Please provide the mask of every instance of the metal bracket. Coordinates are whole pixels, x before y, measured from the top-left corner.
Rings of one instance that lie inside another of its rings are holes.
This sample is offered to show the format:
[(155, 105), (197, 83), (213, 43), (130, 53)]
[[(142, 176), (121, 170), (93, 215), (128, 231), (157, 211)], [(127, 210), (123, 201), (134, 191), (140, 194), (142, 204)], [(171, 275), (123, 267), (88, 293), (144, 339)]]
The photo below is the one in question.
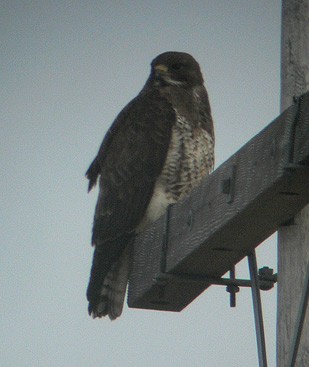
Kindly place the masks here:
[[(231, 284), (226, 287), (226, 291), (230, 293), (230, 307), (236, 307), (236, 293), (238, 293), (240, 289), (239, 290), (239, 286), (235, 284)], [(234, 265), (230, 271), (230, 279), (235, 281), (235, 267)]]
[[(273, 269), (266, 267), (257, 270), (257, 263), (254, 249), (248, 256), (248, 260), (250, 280), (242, 279), (236, 279), (235, 272), (235, 265), (230, 271), (230, 278), (214, 277), (187, 274), (169, 273), (166, 272), (166, 264), (168, 248), (168, 243), (170, 212), (170, 206), (166, 210), (165, 218), (164, 233), (162, 241), (161, 272), (157, 279), (160, 291), (161, 303), (164, 303), (164, 295), (166, 286), (169, 280), (177, 280), (185, 282), (201, 282), (207, 285), (213, 284), (220, 285), (225, 285), (230, 295), (230, 307), (236, 307), (236, 294), (241, 286), (251, 287), (252, 291), (253, 306), (254, 314), (259, 364), (259, 367), (267, 367), (266, 347), (263, 320), (260, 290), (270, 290), (277, 281), (277, 274), (273, 274)], [(235, 165), (233, 167), (230, 178), (223, 182), (222, 192), (228, 195), (227, 202), (233, 201), (234, 195)], [(192, 214), (190, 211), (188, 218), (188, 224), (191, 229), (192, 226)]]
[[(273, 269), (266, 267), (257, 270), (257, 264), (255, 250), (248, 255), (248, 261), (250, 276), (250, 280), (242, 279), (236, 279), (235, 274), (235, 265), (230, 271), (230, 278), (211, 277), (187, 274), (167, 273), (165, 271), (166, 262), (164, 259), (166, 255), (166, 251), (163, 255), (161, 263), (163, 272), (159, 275), (157, 279), (160, 286), (162, 300), (164, 297), (164, 290), (169, 280), (177, 280), (185, 282), (201, 282), (207, 284), (225, 285), (228, 288), (226, 289), (230, 294), (230, 307), (236, 307), (236, 293), (239, 292), (239, 287), (251, 287), (252, 291), (253, 307), (258, 351), (259, 367), (267, 367), (267, 361), (265, 337), (264, 331), (262, 309), (260, 290), (266, 291), (271, 289), (277, 281), (277, 274), (273, 274)], [(304, 309), (300, 317), (300, 318), (304, 318)], [(307, 302), (309, 292), (307, 292), (306, 296)], [(298, 346), (300, 336), (297, 336), (298, 340), (297, 345)], [(166, 242), (164, 248), (167, 251)]]
[[(156, 279), (160, 282), (165, 283), (169, 280), (177, 280), (190, 283), (195, 282), (204, 283), (208, 285), (219, 285), (229, 287), (233, 286), (238, 288), (239, 287), (252, 287), (252, 281), (249, 279), (230, 278), (216, 277), (212, 277), (200, 275), (187, 274), (175, 273), (170, 273), (162, 272)], [(259, 281), (259, 288), (264, 291), (272, 289), (277, 280), (277, 274), (273, 274), (273, 269), (266, 267), (262, 267), (264, 268), (259, 269), (258, 275)], [(264, 269), (266, 269), (272, 274), (267, 276), (263, 275)]]
[(160, 266), (161, 273), (166, 273), (166, 264), (167, 258), (168, 244), (169, 228), (170, 212), (171, 206), (174, 204), (172, 204), (167, 207), (165, 215), (165, 219), (163, 232), (162, 245), (162, 250)]
[(296, 97), (294, 95), (294, 103), (297, 104), (297, 109), (295, 117), (293, 123), (291, 133), (290, 143), (288, 161), (289, 164), (293, 164), (294, 162), (295, 146), (295, 142), (296, 130), (299, 123), (300, 118), (303, 111), (303, 105), (304, 95), (300, 95), (302, 96)]
[(226, 200), (227, 203), (230, 204), (234, 201), (235, 189), (236, 169), (236, 165), (232, 165), (230, 168), (230, 171), (228, 177), (222, 180), (221, 183), (221, 193), (225, 194), (227, 195)]

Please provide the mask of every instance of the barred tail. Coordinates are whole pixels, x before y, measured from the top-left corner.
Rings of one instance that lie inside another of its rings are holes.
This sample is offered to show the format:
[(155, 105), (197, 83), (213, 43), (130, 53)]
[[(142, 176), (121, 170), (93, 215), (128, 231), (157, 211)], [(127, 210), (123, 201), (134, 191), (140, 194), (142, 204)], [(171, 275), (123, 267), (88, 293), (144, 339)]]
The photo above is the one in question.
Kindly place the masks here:
[(113, 320), (120, 316), (122, 312), (128, 279), (129, 275), (130, 245), (128, 245), (120, 256), (117, 261), (115, 261), (108, 271), (104, 271), (105, 265), (106, 254), (95, 251), (91, 273), (91, 277), (87, 291), (87, 297), (89, 301), (88, 312), (94, 318), (108, 315), (111, 320)]
[(108, 315), (111, 320), (115, 319), (121, 315), (124, 303), (129, 273), (129, 252), (127, 247), (119, 260), (112, 268), (104, 279), (100, 294), (100, 298), (99, 302), (97, 306), (98, 313), (103, 312), (103, 316)]

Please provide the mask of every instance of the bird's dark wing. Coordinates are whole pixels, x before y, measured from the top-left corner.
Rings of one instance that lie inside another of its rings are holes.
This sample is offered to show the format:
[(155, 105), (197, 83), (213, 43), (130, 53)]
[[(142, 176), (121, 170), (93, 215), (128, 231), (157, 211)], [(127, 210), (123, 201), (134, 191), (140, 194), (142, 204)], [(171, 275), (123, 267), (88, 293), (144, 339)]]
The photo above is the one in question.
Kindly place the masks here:
[[(160, 96), (157, 91), (149, 91), (138, 96), (122, 110), (108, 132), (101, 146), (98, 154), (87, 171), (87, 176), (89, 180), (89, 190), (93, 186), (100, 175), (100, 190), (95, 212), (92, 241), (95, 246), (91, 275), (87, 293), (87, 297), (89, 301), (89, 313), (98, 314), (97, 307), (101, 299), (101, 288), (105, 277), (121, 255), (125, 247), (133, 240), (135, 229), (143, 217), (152, 196), (156, 179), (160, 174), (164, 164), (171, 138), (171, 129), (176, 118), (175, 113), (168, 101)], [(104, 309), (101, 314), (105, 315), (108, 311)]]
[(203, 129), (205, 129), (212, 138), (214, 139), (214, 129), (212, 117), (211, 113), (211, 109), (209, 101), (208, 94), (204, 86), (200, 86), (198, 93), (199, 98), (198, 102), (199, 116)]
[(105, 138), (95, 159), (87, 172), (91, 188), (100, 174), (100, 191), (95, 213), (93, 232), (93, 243), (98, 247), (104, 242), (132, 232), (143, 217), (152, 195), (155, 182), (163, 167), (171, 138), (171, 129), (176, 118), (175, 113), (168, 101), (160, 96), (159, 92), (155, 90), (139, 95), (119, 114)]

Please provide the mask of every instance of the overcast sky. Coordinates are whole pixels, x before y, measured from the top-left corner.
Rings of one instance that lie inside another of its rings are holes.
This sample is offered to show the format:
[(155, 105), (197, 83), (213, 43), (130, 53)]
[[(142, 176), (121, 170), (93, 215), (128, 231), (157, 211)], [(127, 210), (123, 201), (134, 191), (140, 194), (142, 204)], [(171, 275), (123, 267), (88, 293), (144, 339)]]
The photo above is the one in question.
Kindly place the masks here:
[[(92, 257), (90, 242), (92, 221), (97, 191), (87, 194), (87, 184), (84, 174), (95, 155), (106, 131), (119, 111), (140, 91), (149, 74), (151, 60), (160, 53), (171, 50), (189, 52), (199, 61), (204, 75), (215, 120), (216, 142), (216, 167), (224, 161), (279, 114), (280, 66), (280, 32), (281, 2), (265, 0), (136, 1), (29, 1), (2, 0), (0, 4), (1, 69), (1, 132), (0, 136), (1, 196), (0, 246), (1, 298), (0, 310), (1, 318), (0, 365), (6, 367), (77, 367), (113, 366), (138, 367), (194, 366), (219, 367), (249, 367), (258, 365), (251, 295), (250, 289), (242, 289), (237, 298), (237, 309), (229, 309), (229, 297), (224, 287), (212, 286), (181, 313), (173, 313), (130, 309), (126, 307), (121, 318), (113, 323), (107, 319), (91, 319), (88, 315), (85, 294)], [(276, 294), (274, 290), (263, 294), (263, 307), (270, 367), (275, 367)], [(258, 266), (276, 267), (276, 237), (274, 236), (258, 248)], [(249, 277), (245, 260), (237, 266), (237, 276)]]

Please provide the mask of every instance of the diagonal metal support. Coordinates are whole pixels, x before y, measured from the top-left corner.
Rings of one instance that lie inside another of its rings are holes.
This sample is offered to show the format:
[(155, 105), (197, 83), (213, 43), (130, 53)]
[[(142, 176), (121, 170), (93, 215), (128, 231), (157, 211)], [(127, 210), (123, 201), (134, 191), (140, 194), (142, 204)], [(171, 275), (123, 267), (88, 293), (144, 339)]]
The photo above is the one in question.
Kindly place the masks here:
[(259, 281), (255, 251), (253, 250), (248, 256), (248, 261), (250, 276), (252, 284), (251, 286), (252, 292), (253, 305), (255, 322), (256, 332), (257, 345), (258, 351), (259, 367), (267, 367), (267, 362), (266, 347), (264, 329), (263, 322), (262, 307), (260, 293)]

